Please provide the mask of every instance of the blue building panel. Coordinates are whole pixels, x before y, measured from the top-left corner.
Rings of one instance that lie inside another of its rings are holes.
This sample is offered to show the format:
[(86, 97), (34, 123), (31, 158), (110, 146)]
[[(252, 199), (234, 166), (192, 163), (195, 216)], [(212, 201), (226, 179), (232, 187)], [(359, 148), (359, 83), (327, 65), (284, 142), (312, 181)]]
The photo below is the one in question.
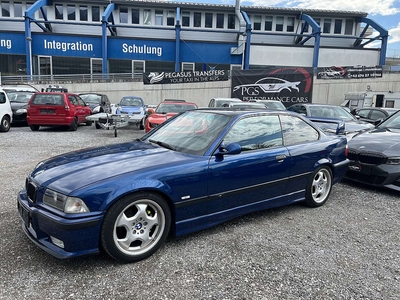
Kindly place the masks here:
[(23, 33), (7, 33), (1, 32), (0, 37), (0, 54), (25, 54), (25, 34)]
[(236, 48), (238, 44), (225, 44), (197, 42), (186, 42), (181, 44), (180, 49), (181, 56), (180, 54), (181, 61), (186, 62), (204, 62), (220, 64), (241, 64), (242, 55), (230, 55), (231, 48)]
[(169, 41), (139, 40), (115, 38), (108, 38), (108, 59), (119, 59), (140, 60), (163, 61), (175, 61), (175, 41)]
[(32, 34), (32, 53), (35, 55), (62, 56), (78, 57), (97, 58), (102, 58), (101, 47), (101, 38), (99, 37), (68, 36), (61, 36), (45, 34)]

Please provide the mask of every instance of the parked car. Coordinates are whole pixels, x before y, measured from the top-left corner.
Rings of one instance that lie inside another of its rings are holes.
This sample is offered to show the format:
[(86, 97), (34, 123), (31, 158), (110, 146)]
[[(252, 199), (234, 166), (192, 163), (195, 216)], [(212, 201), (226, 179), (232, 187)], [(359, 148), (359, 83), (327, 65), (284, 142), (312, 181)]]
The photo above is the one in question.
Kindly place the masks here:
[(119, 103), (118, 103), (114, 106), (112, 106), (112, 113), (117, 114), (137, 115), (141, 115), (143, 120), (138, 123), (140, 128), (140, 129), (144, 129), (144, 124), (146, 113), (146, 107), (144, 101), (141, 97), (135, 96), (125, 96), (123, 97), (122, 97)]
[(269, 208), (301, 202), (311, 207), (321, 206), (327, 201), (333, 185), (340, 181), (347, 169), (347, 140), (341, 136), (327, 136), (311, 122), (299, 115), (287, 112), (266, 110), (261, 112), (201, 109), (187, 111), (172, 118), (137, 140), (119, 144), (79, 150), (54, 157), (41, 162), (27, 175), (25, 188), (18, 194), (18, 208), (26, 235), (39, 247), (58, 258), (64, 258), (97, 253), (102, 249), (115, 259), (125, 262), (135, 262), (149, 257), (160, 247), (170, 233), (177, 236), (208, 228), (239, 216)]
[(93, 114), (103, 112), (107, 113), (111, 113), (111, 103), (107, 95), (106, 94), (96, 93), (80, 93), (79, 96), (80, 96), (82, 100), (84, 100), (86, 104), (88, 104)]
[(145, 132), (148, 132), (162, 123), (173, 116), (177, 115), (179, 113), (189, 110), (197, 109), (198, 107), (196, 103), (191, 102), (187, 102), (184, 100), (171, 99), (167, 99), (160, 103), (159, 103), (155, 110), (151, 108), (148, 109), (148, 115), (145, 120)]
[(338, 133), (337, 126), (335, 120), (339, 120), (344, 122), (344, 131), (343, 133), (347, 135), (349, 139), (357, 133), (367, 130), (371, 129), (375, 126), (366, 122), (363, 122), (354, 117), (354, 116), (340, 106), (331, 105), (325, 104), (303, 103), (301, 104), (295, 104), (287, 108), (288, 111), (292, 111), (303, 115), (319, 125), (324, 131), (335, 133)]
[(228, 107), (238, 109), (267, 109), (265, 105), (261, 103), (253, 102), (229, 102), (231, 103), (226, 103), (221, 106), (222, 107)]
[(240, 99), (236, 98), (212, 98), (209, 102), (208, 107), (222, 107), (224, 104), (229, 103), (238, 102), (236, 103), (240, 103), (244, 102)]
[(12, 112), (10, 103), (7, 95), (5, 91), (1, 89), (0, 90), (0, 132), (8, 132), (10, 128), (12, 120)]
[(375, 125), (379, 123), (385, 119), (399, 110), (400, 109), (392, 108), (381, 108), (372, 107), (368, 108), (356, 108), (351, 111), (351, 113), (359, 119), (359, 120), (370, 123)]
[(35, 92), (31, 91), (11, 91), (7, 93), (10, 102), (13, 115), (13, 119), (12, 124), (19, 124), (26, 125), (27, 123), (27, 109), (28, 103), (30, 99)]
[(286, 110), (286, 108), (282, 103), (281, 101), (277, 100), (256, 100), (256, 102), (264, 104), (268, 109), (285, 110)]
[(81, 98), (77, 94), (57, 92), (40, 92), (34, 94), (30, 100), (27, 109), (27, 122), (33, 132), (39, 130), (40, 126), (68, 126), (71, 131), (76, 131), (80, 123), (85, 123), (89, 126), (93, 123), (86, 120), (86, 116), (91, 115), (91, 110)]
[(29, 84), (17, 84), (15, 85), (2, 85), (1, 87), (6, 93), (10, 92), (19, 91), (27, 91), (34, 92), (38, 92), (40, 91), (33, 86)]
[(397, 112), (386, 119), (374, 129), (357, 135), (349, 141), (349, 155), (350, 163), (349, 168), (346, 174), (346, 178), (375, 186), (383, 187), (395, 190), (400, 191), (400, 112)]

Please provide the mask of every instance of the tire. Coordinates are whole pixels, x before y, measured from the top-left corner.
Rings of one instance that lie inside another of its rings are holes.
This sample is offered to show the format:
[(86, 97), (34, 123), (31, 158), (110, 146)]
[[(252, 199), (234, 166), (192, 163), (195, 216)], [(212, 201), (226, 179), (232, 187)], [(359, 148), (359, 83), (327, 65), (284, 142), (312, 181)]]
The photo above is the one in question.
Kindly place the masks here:
[(97, 129), (101, 129), (102, 128), (100, 124), (97, 122), (95, 122), (95, 128)]
[(30, 129), (33, 131), (38, 131), (40, 127), (39, 125), (30, 125)]
[(10, 119), (8, 116), (3, 116), (3, 117), (0, 124), (0, 132), (7, 132), (9, 131), (11, 126)]
[(308, 184), (306, 189), (306, 193), (305, 202), (307, 206), (312, 207), (318, 207), (323, 205), (327, 200), (331, 192), (332, 188), (332, 173), (331, 169), (327, 166), (321, 166), (314, 172)]
[(102, 225), (100, 238), (102, 247), (110, 256), (119, 261), (126, 263), (136, 262), (144, 259), (150, 256), (159, 249), (164, 242), (169, 232), (171, 224), (171, 215), (169, 207), (167, 203), (162, 197), (155, 194), (147, 193), (138, 193), (123, 198), (117, 202), (107, 211)]
[(91, 121), (86, 121), (86, 126), (91, 126), (93, 122)]
[(72, 131), (76, 131), (78, 127), (78, 122), (77, 118), (75, 118), (69, 127), (69, 130)]

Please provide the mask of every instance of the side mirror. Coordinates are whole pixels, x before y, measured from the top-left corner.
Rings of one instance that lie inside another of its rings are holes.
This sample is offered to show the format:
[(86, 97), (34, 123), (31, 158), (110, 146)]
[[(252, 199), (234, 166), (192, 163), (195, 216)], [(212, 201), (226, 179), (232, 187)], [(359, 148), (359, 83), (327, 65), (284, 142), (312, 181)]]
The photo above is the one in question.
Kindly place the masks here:
[(153, 108), (148, 108), (147, 111), (147, 115), (150, 115), (154, 113), (155, 112)]
[(242, 149), (239, 143), (233, 142), (235, 143), (231, 143), (225, 146), (221, 144), (214, 154), (217, 156), (220, 156), (230, 154), (240, 154)]

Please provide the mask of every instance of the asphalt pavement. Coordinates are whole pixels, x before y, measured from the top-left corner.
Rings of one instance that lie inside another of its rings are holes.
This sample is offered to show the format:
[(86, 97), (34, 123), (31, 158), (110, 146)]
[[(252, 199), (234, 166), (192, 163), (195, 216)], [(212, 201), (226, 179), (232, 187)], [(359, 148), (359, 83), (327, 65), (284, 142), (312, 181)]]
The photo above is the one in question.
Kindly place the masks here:
[(247, 215), (209, 229), (177, 238), (170, 238), (151, 258), (132, 264), (120, 264), (104, 254), (59, 261), (37, 247), (25, 236), (21, 228), (16, 202), (17, 192), (23, 188), (26, 175), (40, 161), (54, 155), (81, 148), (128, 141), (141, 136), (143, 132), (134, 127), (121, 128), (116, 138), (112, 130), (97, 130), (93, 127), (80, 126), (76, 132), (45, 128), (33, 133), (28, 127), (12, 127), (9, 132), (0, 134), (0, 174), (1, 178), (0, 201), (0, 299), (174, 299), (375, 299), (400, 299), (400, 222), (399, 193), (344, 181), (334, 186), (329, 201), (321, 208), (309, 208), (301, 204), (297, 204)]

